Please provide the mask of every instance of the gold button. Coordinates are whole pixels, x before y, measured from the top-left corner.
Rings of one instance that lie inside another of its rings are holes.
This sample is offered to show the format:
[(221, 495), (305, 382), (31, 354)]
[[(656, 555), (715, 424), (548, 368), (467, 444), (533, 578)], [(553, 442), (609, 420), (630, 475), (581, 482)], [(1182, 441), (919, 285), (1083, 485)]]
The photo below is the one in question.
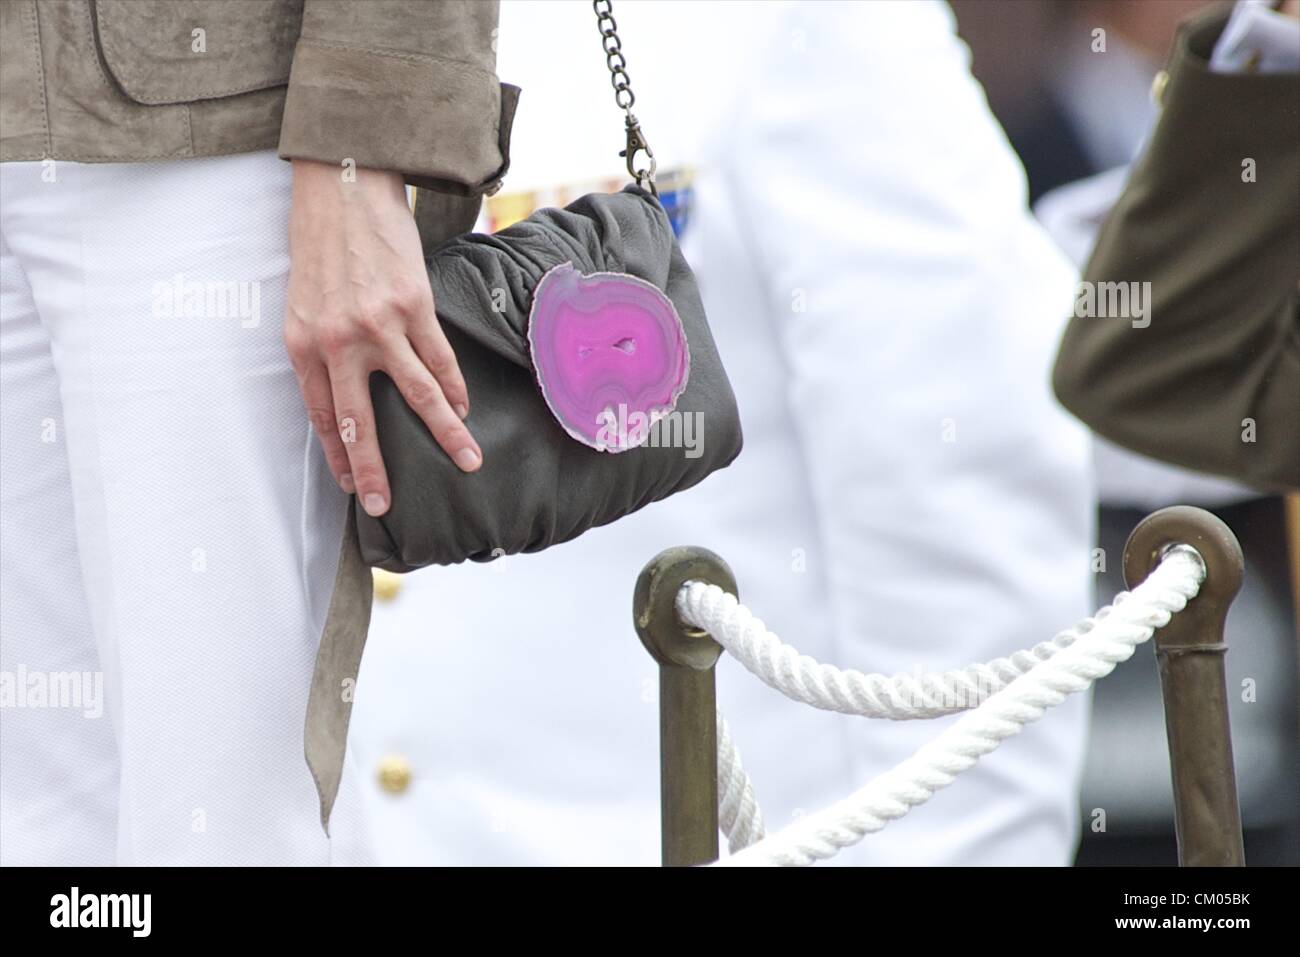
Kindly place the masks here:
[(387, 755), (379, 762), (378, 777), (381, 788), (388, 793), (397, 794), (403, 793), (410, 784), (411, 776), (411, 768), (406, 758), (400, 755)]
[(401, 577), (394, 573), (378, 568), (372, 568), (374, 594), (375, 598), (381, 601), (390, 601), (396, 598), (401, 588)]
[(1153, 103), (1158, 107), (1163, 105), (1164, 92), (1169, 81), (1169, 75), (1167, 71), (1162, 69), (1155, 74), (1152, 84), (1150, 93)]

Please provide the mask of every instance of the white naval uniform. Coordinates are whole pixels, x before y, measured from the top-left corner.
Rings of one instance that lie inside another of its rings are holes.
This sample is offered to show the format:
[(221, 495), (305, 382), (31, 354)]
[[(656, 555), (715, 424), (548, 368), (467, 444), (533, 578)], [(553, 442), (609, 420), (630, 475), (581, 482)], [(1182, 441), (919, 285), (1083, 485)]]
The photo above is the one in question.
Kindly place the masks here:
[[(764, 53), (743, 41), (745, 85), (719, 127), (686, 246), (699, 274), (714, 332), (737, 393), (747, 443), (737, 462), (697, 488), (546, 553), (410, 575), (395, 601), (377, 607), (354, 719), (353, 754), (368, 769), (395, 753), (410, 761), (412, 781), (401, 795), (367, 789), (379, 856), (386, 861), (472, 864), (657, 863), (658, 855), (656, 669), (631, 628), (631, 593), (637, 572), (659, 549), (680, 543), (709, 546), (732, 563), (743, 602), (804, 653), (842, 666), (881, 672), (945, 669), (1030, 646), (1090, 613), (1093, 500), (1085, 435), (1049, 395), (1049, 367), (1072, 299), (1074, 272), (1027, 212), (1024, 175), (985, 103), (944, 4), (800, 4), (782, 14)], [(1087, 702), (1082, 695), (1053, 710), (918, 809), (841, 857), (857, 864), (1066, 864), (1075, 848)], [(894, 723), (823, 713), (785, 700), (723, 656), (718, 694), (772, 830), (846, 795), (938, 733), (947, 721)], [(655, 47), (620, 13), (630, 70), (647, 108), (663, 98), (690, 112), (710, 87), (686, 68), (716, 35), (678, 19), (672, 49)], [(516, 139), (516, 169), (527, 175), (529, 141)]]

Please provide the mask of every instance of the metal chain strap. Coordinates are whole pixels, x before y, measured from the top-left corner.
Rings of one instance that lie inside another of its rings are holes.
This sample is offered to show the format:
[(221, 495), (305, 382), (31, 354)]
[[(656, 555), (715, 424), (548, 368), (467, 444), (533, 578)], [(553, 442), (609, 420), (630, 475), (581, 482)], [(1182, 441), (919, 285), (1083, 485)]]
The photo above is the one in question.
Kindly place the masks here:
[[(654, 155), (631, 108), (636, 101), (626, 69), (626, 63), (612, 10), (612, 0), (593, 0), (593, 8), (614, 91), (616, 104), (625, 114), (626, 148), (618, 154), (625, 158), (628, 171), (638, 185), (658, 196), (654, 178), (657, 166)], [(644, 153), (646, 163), (638, 168), (637, 153)]]

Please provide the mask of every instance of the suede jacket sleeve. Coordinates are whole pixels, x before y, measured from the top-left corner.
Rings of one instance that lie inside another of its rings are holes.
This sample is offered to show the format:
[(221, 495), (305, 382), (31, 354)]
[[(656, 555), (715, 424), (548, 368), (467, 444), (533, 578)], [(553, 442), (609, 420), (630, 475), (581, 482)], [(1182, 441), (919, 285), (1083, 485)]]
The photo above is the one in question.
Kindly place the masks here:
[(1074, 316), (1065, 334), (1055, 366), (1054, 387), (1061, 402), (1099, 434), (1137, 451), (1178, 465), (1232, 477), (1264, 489), (1300, 487), (1300, 128), (1300, 74), (1211, 73), (1207, 62), (1227, 18), (1217, 10), (1182, 27), (1170, 60), (1159, 123), (1122, 196), (1106, 222), (1083, 278), (1085, 283), (1150, 283), (1149, 312), (1144, 322)]
[(408, 183), (444, 192), (471, 194), (495, 191), (507, 165), (509, 129), (518, 89), (500, 84), (495, 74), (495, 42), (499, 3), (490, 0), (305, 0), (300, 35), (294, 52), (278, 150), (285, 159), (304, 158), (401, 172)]

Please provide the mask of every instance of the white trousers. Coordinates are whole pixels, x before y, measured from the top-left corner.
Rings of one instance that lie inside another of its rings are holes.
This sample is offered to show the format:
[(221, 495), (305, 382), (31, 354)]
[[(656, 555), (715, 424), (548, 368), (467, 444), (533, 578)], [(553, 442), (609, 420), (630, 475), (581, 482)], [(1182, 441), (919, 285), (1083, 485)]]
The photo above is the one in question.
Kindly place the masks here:
[(366, 855), (353, 772), (346, 773), (329, 840), (320, 829), (315, 793), (303, 756), (303, 723), (311, 670), (335, 569), (345, 505), (312, 434), (280, 336), (288, 263), (289, 166), (268, 152), (145, 164), (12, 163), (0, 165), (0, 609), (0, 864), (320, 864), (363, 861)]

